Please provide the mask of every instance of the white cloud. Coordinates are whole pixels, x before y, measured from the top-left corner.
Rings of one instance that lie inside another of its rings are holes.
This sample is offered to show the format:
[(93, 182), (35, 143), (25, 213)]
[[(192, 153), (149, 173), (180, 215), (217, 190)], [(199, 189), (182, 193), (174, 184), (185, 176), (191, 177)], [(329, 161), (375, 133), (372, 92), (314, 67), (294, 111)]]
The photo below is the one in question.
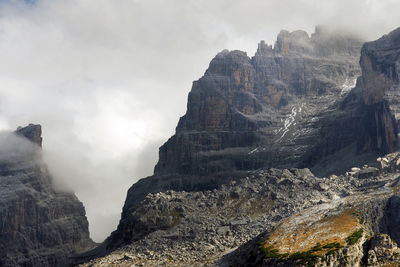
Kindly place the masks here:
[(0, 129), (12, 128), (32, 122), (43, 124), (44, 146), (49, 166), (59, 182), (74, 190), (86, 206), (93, 238), (99, 241), (108, 235), (116, 226), (128, 187), (138, 179), (152, 173), (158, 152), (157, 147), (173, 133), (178, 119), (185, 111), (187, 94), (193, 81), (201, 77), (213, 56), (224, 48), (246, 50), (250, 56), (254, 53), (259, 40), (264, 39), (269, 43), (273, 42), (280, 29), (304, 29), (311, 32), (316, 24), (323, 23), (355, 28), (370, 39), (374, 39), (400, 25), (400, 18), (396, 12), (400, 7), (397, 1), (370, 1), (360, 0), (346, 1), (302, 0), (296, 1), (282, 0), (278, 1), (178, 0), (92, 0), (37, 0), (32, 6), (18, 0), (0, 1)]

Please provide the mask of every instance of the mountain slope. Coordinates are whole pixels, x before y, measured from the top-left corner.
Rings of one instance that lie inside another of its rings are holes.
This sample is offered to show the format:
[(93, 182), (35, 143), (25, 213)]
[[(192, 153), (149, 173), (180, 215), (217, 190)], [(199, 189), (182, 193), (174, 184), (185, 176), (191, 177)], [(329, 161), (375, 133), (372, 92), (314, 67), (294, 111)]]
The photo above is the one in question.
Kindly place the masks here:
[[(357, 189), (350, 195), (332, 202), (326, 208), (322, 203), (282, 221), (275, 229), (265, 232), (241, 248), (229, 257), (231, 266), (294, 266), (307, 263), (312, 266), (396, 266), (400, 264), (400, 251), (397, 245), (400, 241), (399, 217), (400, 205), (399, 185), (400, 169), (399, 153), (397, 152), (378, 159), (381, 165), (380, 176), (370, 173), (374, 179), (369, 184), (369, 188), (362, 188), (365, 181), (365, 172), (360, 176), (359, 168), (350, 174), (357, 175), (359, 179)], [(376, 150), (393, 151), (398, 150), (399, 102), (399, 93), (400, 27), (390, 33), (373, 42), (366, 43), (362, 46), (360, 63), (362, 70), (362, 75), (358, 80), (356, 90), (361, 90), (363, 101), (362, 133), (360, 137), (361, 150)], [(320, 243), (319, 248), (326, 246), (330, 242), (341, 244), (339, 246), (316, 250), (315, 246)], [(353, 242), (348, 238), (361, 229), (363, 233), (358, 235), (358, 242)], [(344, 231), (344, 226), (349, 225), (353, 226)], [(290, 255), (303, 256), (305, 257), (294, 257)], [(382, 178), (389, 179), (386, 183)]]
[[(382, 262), (400, 261), (396, 243), (400, 242), (399, 221), (400, 157), (399, 153), (386, 155), (387, 163), (383, 168), (365, 167), (339, 176), (323, 177), (316, 177), (307, 169), (273, 169), (253, 171), (245, 178), (221, 187), (220, 189), (201, 192), (168, 191), (163, 193), (149, 194), (130, 215), (131, 230), (140, 229), (141, 237), (106, 256), (88, 263), (82, 266), (218, 266), (299, 266), (301, 259), (290, 261), (281, 256), (289, 252), (285, 257), (295, 259), (295, 253), (308, 252), (320, 243), (320, 249), (315, 250), (317, 257), (309, 259), (319, 261), (320, 266), (354, 266), (372, 250)], [(383, 234), (394, 250), (384, 252), (390, 255), (385, 258), (382, 250), (387, 244), (376, 244)], [(363, 228), (362, 236), (350, 244), (348, 238)], [(261, 247), (279, 250), (276, 254), (266, 253)], [(368, 240), (367, 235), (374, 238)], [(362, 249), (365, 244), (367, 251)]]
[[(361, 42), (353, 37), (317, 27), (316, 33), (310, 37), (302, 31), (280, 33), (274, 48), (261, 43), (255, 56), (251, 58), (241, 51), (223, 51), (214, 58), (204, 76), (194, 83), (189, 96), (187, 113), (180, 120), (175, 133), (160, 149), (160, 158), (153, 176), (142, 179), (129, 189), (118, 229), (107, 239), (102, 248), (114, 252), (98, 261), (97, 267), (109, 264), (150, 266), (171, 265), (182, 266), (196, 264), (230, 266), (344, 266), (395, 264), (400, 262), (398, 225), (400, 160), (397, 152), (382, 158), (377, 156), (397, 150), (399, 117), (399, 84), (397, 67), (400, 56), (400, 30), (396, 30), (376, 41), (362, 45), (360, 67), (358, 63)], [(298, 167), (311, 167), (317, 177), (308, 169)], [(336, 171), (341, 175), (330, 175)]]
[[(359, 135), (359, 122), (362, 115), (362, 98), (360, 92), (349, 92), (360, 73), (359, 56), (362, 41), (354, 36), (337, 32), (318, 26), (315, 33), (310, 37), (303, 31), (288, 32), (283, 31), (279, 34), (274, 48), (261, 42), (254, 57), (250, 58), (243, 51), (223, 51), (212, 60), (209, 67), (202, 78), (194, 83), (188, 98), (187, 112), (179, 121), (175, 134), (160, 149), (160, 156), (153, 176), (141, 180), (129, 189), (118, 230), (114, 233), (108, 243), (112, 247), (124, 242), (130, 242), (133, 238), (125, 233), (125, 220), (129, 209), (145, 197), (148, 193), (169, 190), (203, 190), (212, 189), (239, 177), (244, 177), (249, 170), (271, 167), (302, 167), (314, 165), (324, 158), (346, 148), (352, 149), (352, 155), (356, 154), (356, 148)], [(355, 163), (348, 162), (344, 169)]]

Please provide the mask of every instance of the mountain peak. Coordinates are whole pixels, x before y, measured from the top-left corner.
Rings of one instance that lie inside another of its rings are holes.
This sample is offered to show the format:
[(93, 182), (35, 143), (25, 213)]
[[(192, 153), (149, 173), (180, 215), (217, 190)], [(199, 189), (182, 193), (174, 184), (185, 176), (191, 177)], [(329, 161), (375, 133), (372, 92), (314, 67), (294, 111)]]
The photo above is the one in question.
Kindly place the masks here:
[(281, 30), (277, 37), (274, 48), (276, 51), (278, 53), (286, 55), (292, 52), (303, 53), (308, 54), (312, 54), (312, 50), (313, 50), (308, 33), (302, 30), (298, 30), (296, 31), (290, 32), (286, 30)]
[(18, 127), (16, 131), (15, 131), (17, 135), (25, 137), (25, 138), (34, 143), (42, 147), (42, 140), (41, 133), (42, 135), (41, 125), (39, 124), (34, 124), (30, 123), (28, 126), (24, 127)]

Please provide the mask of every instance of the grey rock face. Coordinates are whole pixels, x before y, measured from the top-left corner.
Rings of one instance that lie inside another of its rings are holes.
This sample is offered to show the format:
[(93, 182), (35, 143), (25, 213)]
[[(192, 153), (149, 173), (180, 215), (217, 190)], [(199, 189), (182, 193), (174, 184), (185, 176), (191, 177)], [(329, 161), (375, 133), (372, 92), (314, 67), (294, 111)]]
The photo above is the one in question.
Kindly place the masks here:
[(117, 231), (112, 234), (109, 244), (120, 244), (125, 227), (127, 211), (149, 193), (170, 190), (207, 190), (216, 188), (240, 177), (244, 177), (248, 170), (271, 167), (311, 167), (328, 156), (347, 148), (354, 147), (351, 153), (342, 152), (350, 156), (355, 154), (359, 127), (358, 123), (362, 115), (360, 104), (362, 100), (361, 91), (350, 91), (360, 73), (359, 56), (362, 41), (354, 36), (329, 31), (323, 28), (317, 28), (315, 33), (309, 37), (304, 31), (289, 32), (281, 31), (273, 48), (261, 42), (254, 57), (250, 58), (244, 52), (224, 50), (213, 59), (203, 77), (194, 83), (188, 98), (187, 112), (179, 121), (175, 134), (160, 148), (159, 159), (153, 176), (141, 180), (129, 189), (120, 224)]
[[(321, 258), (316, 264), (307, 266), (360, 266), (363, 261), (373, 262), (374, 258), (387, 263), (400, 259), (396, 243), (398, 236), (398, 198), (400, 166), (395, 164), (400, 158), (399, 153), (388, 155), (388, 165), (384, 168), (375, 171), (373, 176), (358, 178), (357, 174), (349, 172), (343, 175), (327, 177), (316, 177), (307, 169), (270, 169), (249, 172), (247, 177), (232, 182), (218, 189), (199, 192), (169, 191), (149, 194), (139, 203), (129, 210), (127, 217), (130, 223), (124, 231), (127, 244), (104, 258), (94, 260), (82, 266), (107, 266), (111, 264), (122, 266), (292, 266), (299, 266), (299, 262), (273, 259), (266, 260), (259, 247), (277, 228), (277, 240), (288, 238), (306, 237), (297, 248), (308, 245), (312, 247), (319, 241), (315, 240), (331, 230), (343, 247), (326, 256), (323, 262)], [(359, 228), (364, 228), (364, 235), (353, 245), (346, 244), (346, 238)], [(321, 228), (316, 234), (308, 228), (319, 224)], [(371, 167), (360, 167), (359, 173), (366, 171)], [(352, 226), (343, 232), (342, 225)], [(366, 235), (373, 237), (369, 242)]]
[[(302, 258), (295, 259), (286, 255), (281, 258), (275, 257), (267, 257), (260, 249), (260, 244), (272, 244), (282, 254), (288, 250), (284, 242), (289, 242), (301, 252), (310, 251), (317, 243), (321, 242), (323, 247), (326, 243), (338, 242), (341, 246), (336, 249), (326, 249), (314, 250), (318, 256), (304, 265), (313, 266), (382, 266), (398, 265), (400, 261), (400, 251), (397, 246), (400, 231), (398, 227), (399, 177), (399, 164), (395, 164), (399, 158), (399, 152), (388, 155), (388, 165), (378, 171), (372, 176), (359, 179), (355, 173), (347, 172), (346, 177), (338, 176), (332, 177), (326, 182), (329, 186), (329, 192), (336, 194), (341, 190), (332, 190), (332, 185), (339, 183), (349, 190), (326, 201), (317, 203), (311, 207), (282, 220), (262, 234), (242, 246), (234, 252), (226, 257), (220, 262), (221, 266), (300, 266)], [(362, 234), (352, 244), (348, 241), (349, 236), (358, 229), (363, 229)], [(360, 171), (366, 170), (371, 167), (363, 167)], [(318, 229), (318, 224), (322, 231), (312, 231)], [(270, 242), (276, 237), (278, 242)]]
[(386, 262), (400, 262), (400, 250), (397, 246), (397, 244), (389, 235), (385, 234), (380, 234), (375, 236), (369, 241), (369, 245), (370, 249), (368, 251), (367, 266), (377, 266), (382, 265)]
[[(256, 169), (262, 167), (291, 167), (302, 166), (308, 163), (307, 155), (321, 140), (321, 122), (332, 115), (332, 109), (338, 110), (340, 102), (344, 100), (360, 72), (358, 61), (362, 41), (354, 37), (326, 32), (319, 28), (310, 38), (304, 31), (287, 32), (281, 31), (273, 48), (261, 42), (258, 50), (254, 57), (250, 58), (243, 51), (223, 51), (214, 58), (204, 76), (194, 83), (188, 99), (187, 112), (180, 120), (176, 129), (176, 134), (161, 147), (159, 161), (155, 169), (156, 176), (174, 173), (204, 175), (224, 171)], [(354, 115), (341, 120), (350, 130), (336, 137), (323, 153), (330, 154), (354, 142)], [(346, 112), (340, 112), (341, 117)]]
[[(137, 222), (130, 216), (138, 204), (149, 193), (161, 192), (169, 190), (201, 191), (217, 189), (233, 180), (246, 176), (250, 170), (273, 167), (282, 168), (310, 168), (319, 175), (343, 171), (376, 159), (377, 155), (394, 151), (397, 147), (398, 107), (397, 93), (398, 83), (397, 67), (399, 31), (395, 31), (375, 42), (368, 43), (363, 46), (361, 56), (361, 70), (359, 64), (360, 49), (362, 41), (352, 36), (330, 31), (324, 28), (317, 28), (315, 33), (309, 36), (303, 31), (288, 32), (281, 31), (273, 48), (261, 41), (254, 57), (250, 58), (244, 52), (224, 50), (213, 59), (203, 77), (194, 83), (188, 98), (187, 112), (179, 121), (175, 134), (160, 148), (159, 159), (153, 176), (141, 180), (129, 189), (119, 226), (105, 244), (111, 249), (135, 239)], [(376, 167), (349, 172), (349, 176), (367, 180), (376, 175)], [(311, 187), (316, 192), (330, 192), (332, 198), (343, 193), (329, 191), (329, 185), (322, 181)], [(294, 182), (284, 178), (279, 184), (285, 186)], [(241, 198), (241, 192), (231, 192), (233, 198)]]
[(18, 127), (16, 134), (22, 136), (26, 138), (32, 142), (40, 146), (41, 148), (42, 144), (42, 140), (41, 133), (42, 135), (41, 125), (38, 125), (30, 124), (26, 127)]
[(375, 41), (364, 44), (362, 49), (360, 62), (362, 69), (362, 74), (359, 85), (362, 89), (363, 100), (365, 107), (371, 115), (367, 117), (362, 137), (363, 149), (367, 149), (384, 150), (386, 153), (395, 151), (398, 143), (398, 131), (400, 116), (400, 98), (399, 81), (400, 29), (397, 29)]
[[(304, 31), (280, 32), (274, 47), (261, 42), (254, 57), (250, 58), (242, 51), (223, 51), (214, 58), (204, 76), (195, 82), (189, 95), (187, 112), (180, 120), (175, 133), (160, 149), (160, 157), (153, 176), (141, 180), (129, 189), (119, 226), (105, 244), (110, 250), (122, 245), (120, 250), (100, 260), (101, 263), (136, 264), (144, 266), (176, 265), (277, 266), (351, 266), (400, 263), (396, 242), (399, 242), (399, 186), (400, 158), (398, 153), (387, 155), (373, 164), (363, 165), (370, 156), (394, 151), (397, 147), (397, 135), (400, 118), (398, 64), (400, 41), (400, 30), (395, 31), (377, 41), (365, 44), (361, 53), (361, 78), (358, 61), (361, 42), (356, 38), (331, 32), (323, 28), (318, 28), (310, 38)], [(305, 166), (328, 173), (340, 168), (349, 170), (345, 174), (317, 177), (308, 169), (291, 169)], [(282, 245), (277, 248), (282, 255), (277, 258), (260, 250), (260, 245)], [(322, 253), (308, 262), (305, 247)], [(238, 246), (237, 250), (223, 257)], [(368, 241), (367, 235), (374, 237)]]
[(0, 151), (0, 266), (69, 266), (69, 257), (75, 253), (88, 249), (94, 245), (89, 237), (88, 226), (84, 207), (74, 194), (59, 191), (54, 188), (51, 176), (47, 170), (41, 158), (41, 125), (30, 125), (24, 128), (18, 128), (17, 132), (0, 135), (0, 142), (2, 147)]

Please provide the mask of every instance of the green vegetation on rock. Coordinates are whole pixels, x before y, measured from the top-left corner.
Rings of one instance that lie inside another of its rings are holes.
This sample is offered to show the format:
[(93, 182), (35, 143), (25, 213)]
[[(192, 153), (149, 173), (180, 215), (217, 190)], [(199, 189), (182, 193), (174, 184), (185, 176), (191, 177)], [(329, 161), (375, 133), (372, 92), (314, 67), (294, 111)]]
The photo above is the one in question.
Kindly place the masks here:
[(363, 229), (362, 228), (358, 230), (353, 233), (347, 238), (347, 242), (349, 245), (353, 245), (357, 243), (358, 240), (362, 237), (363, 233)]
[(333, 248), (337, 249), (342, 248), (341, 244), (336, 242), (337, 243), (330, 243), (323, 246), (323, 248), (327, 249), (331, 249)]

